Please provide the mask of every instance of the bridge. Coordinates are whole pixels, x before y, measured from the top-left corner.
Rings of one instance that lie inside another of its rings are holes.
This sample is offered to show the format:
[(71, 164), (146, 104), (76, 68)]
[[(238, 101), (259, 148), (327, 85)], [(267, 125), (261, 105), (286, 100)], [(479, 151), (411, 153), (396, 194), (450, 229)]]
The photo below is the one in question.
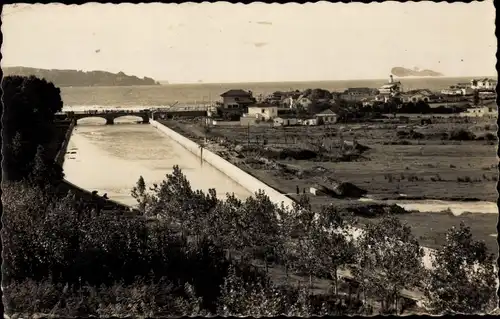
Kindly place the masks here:
[(120, 117), (127, 116), (134, 116), (142, 118), (142, 123), (149, 123), (150, 115), (150, 110), (132, 110), (118, 109), (120, 110), (114, 109), (116, 110), (91, 111), (71, 112), (73, 111), (68, 112), (64, 112), (64, 113), (68, 119), (74, 119), (76, 122), (80, 119), (94, 117), (98, 117), (102, 118), (106, 120), (106, 124), (109, 125), (114, 124), (114, 120)]

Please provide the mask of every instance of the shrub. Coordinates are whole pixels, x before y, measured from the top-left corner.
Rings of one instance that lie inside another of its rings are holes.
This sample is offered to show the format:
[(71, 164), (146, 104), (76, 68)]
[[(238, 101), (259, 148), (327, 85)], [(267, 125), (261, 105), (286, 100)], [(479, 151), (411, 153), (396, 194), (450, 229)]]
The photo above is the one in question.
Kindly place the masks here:
[(462, 141), (468, 141), (473, 140), (476, 138), (474, 133), (473, 133), (468, 130), (462, 129), (458, 129), (460, 130), (455, 130), (451, 132), (449, 139), (451, 140)]

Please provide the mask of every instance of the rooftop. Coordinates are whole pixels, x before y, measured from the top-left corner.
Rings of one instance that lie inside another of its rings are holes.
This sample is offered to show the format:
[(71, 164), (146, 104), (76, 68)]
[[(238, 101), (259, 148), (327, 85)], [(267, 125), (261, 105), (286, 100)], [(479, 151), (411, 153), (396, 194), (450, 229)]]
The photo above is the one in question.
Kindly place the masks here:
[(317, 115), (335, 115), (337, 114), (330, 109), (327, 109), (323, 111), (316, 114)]
[(232, 89), (234, 90), (230, 90), (220, 95), (222, 97), (247, 97), (252, 95), (251, 93), (240, 89)]

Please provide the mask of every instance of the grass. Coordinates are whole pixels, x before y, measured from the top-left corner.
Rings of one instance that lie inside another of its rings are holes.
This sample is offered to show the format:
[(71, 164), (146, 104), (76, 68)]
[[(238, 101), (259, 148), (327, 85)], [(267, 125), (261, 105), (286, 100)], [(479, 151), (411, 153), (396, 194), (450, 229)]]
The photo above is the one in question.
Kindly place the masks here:
[[(477, 118), (470, 120), (449, 118), (433, 119), (432, 124), (417, 128), (419, 132), (409, 145), (392, 145), (386, 142), (400, 140), (401, 132), (413, 124), (405, 124), (406, 128), (396, 128), (403, 125), (385, 123), (351, 124), (339, 124), (317, 127), (287, 127), (283, 128), (245, 127), (234, 125), (224, 125), (212, 127), (207, 135), (197, 123), (167, 123), (170, 127), (191, 138), (200, 141), (206, 137), (218, 140), (230, 141), (232, 145), (259, 145), (256, 149), (265, 147), (299, 149), (322, 150), (327, 153), (337, 155), (341, 153), (340, 134), (348, 141), (356, 139), (359, 143), (371, 147), (361, 155), (365, 158), (348, 161), (282, 159), (276, 161), (278, 165), (254, 165), (244, 159), (230, 158), (232, 162), (262, 181), (283, 193), (295, 194), (297, 186), (301, 194), (325, 176), (352, 183), (379, 198), (396, 199), (402, 194), (412, 197), (445, 200), (477, 199), (487, 201), (496, 201), (498, 195), (496, 189), (497, 171), (496, 146), (488, 144), (481, 140), (457, 141), (442, 138), (443, 134), (464, 131), (473, 131), (475, 135), (489, 134), (483, 130), (496, 128), (491, 119)], [(490, 235), (496, 232), (497, 215), (492, 214), (480, 214), (455, 216), (444, 213), (412, 213), (399, 216), (411, 226), (414, 233), (423, 245), (436, 248), (443, 242), (446, 229), (464, 220), (478, 239), (484, 240), (492, 252), (497, 250), (496, 239)], [(356, 202), (311, 196), (313, 207), (331, 202), (345, 206), (360, 205)], [(267, 139), (267, 145), (262, 145), (263, 139)]]

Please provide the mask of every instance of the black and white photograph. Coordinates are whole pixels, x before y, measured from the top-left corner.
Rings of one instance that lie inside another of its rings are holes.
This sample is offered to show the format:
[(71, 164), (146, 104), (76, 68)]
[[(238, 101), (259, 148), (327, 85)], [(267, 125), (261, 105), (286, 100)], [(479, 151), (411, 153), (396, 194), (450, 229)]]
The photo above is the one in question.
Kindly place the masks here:
[(337, 3), (327, 2), (278, 4), (213, 2), (172, 4), (164, 3), (7, 4), (2, 6), (2, 185), (2, 299), (5, 319), (110, 317), (149, 318), (191, 316), (279, 316), (468, 315), (500, 314), (498, 293), (498, 123), (495, 19), (496, 9), (492, 0), (468, 2), (407, 2)]

